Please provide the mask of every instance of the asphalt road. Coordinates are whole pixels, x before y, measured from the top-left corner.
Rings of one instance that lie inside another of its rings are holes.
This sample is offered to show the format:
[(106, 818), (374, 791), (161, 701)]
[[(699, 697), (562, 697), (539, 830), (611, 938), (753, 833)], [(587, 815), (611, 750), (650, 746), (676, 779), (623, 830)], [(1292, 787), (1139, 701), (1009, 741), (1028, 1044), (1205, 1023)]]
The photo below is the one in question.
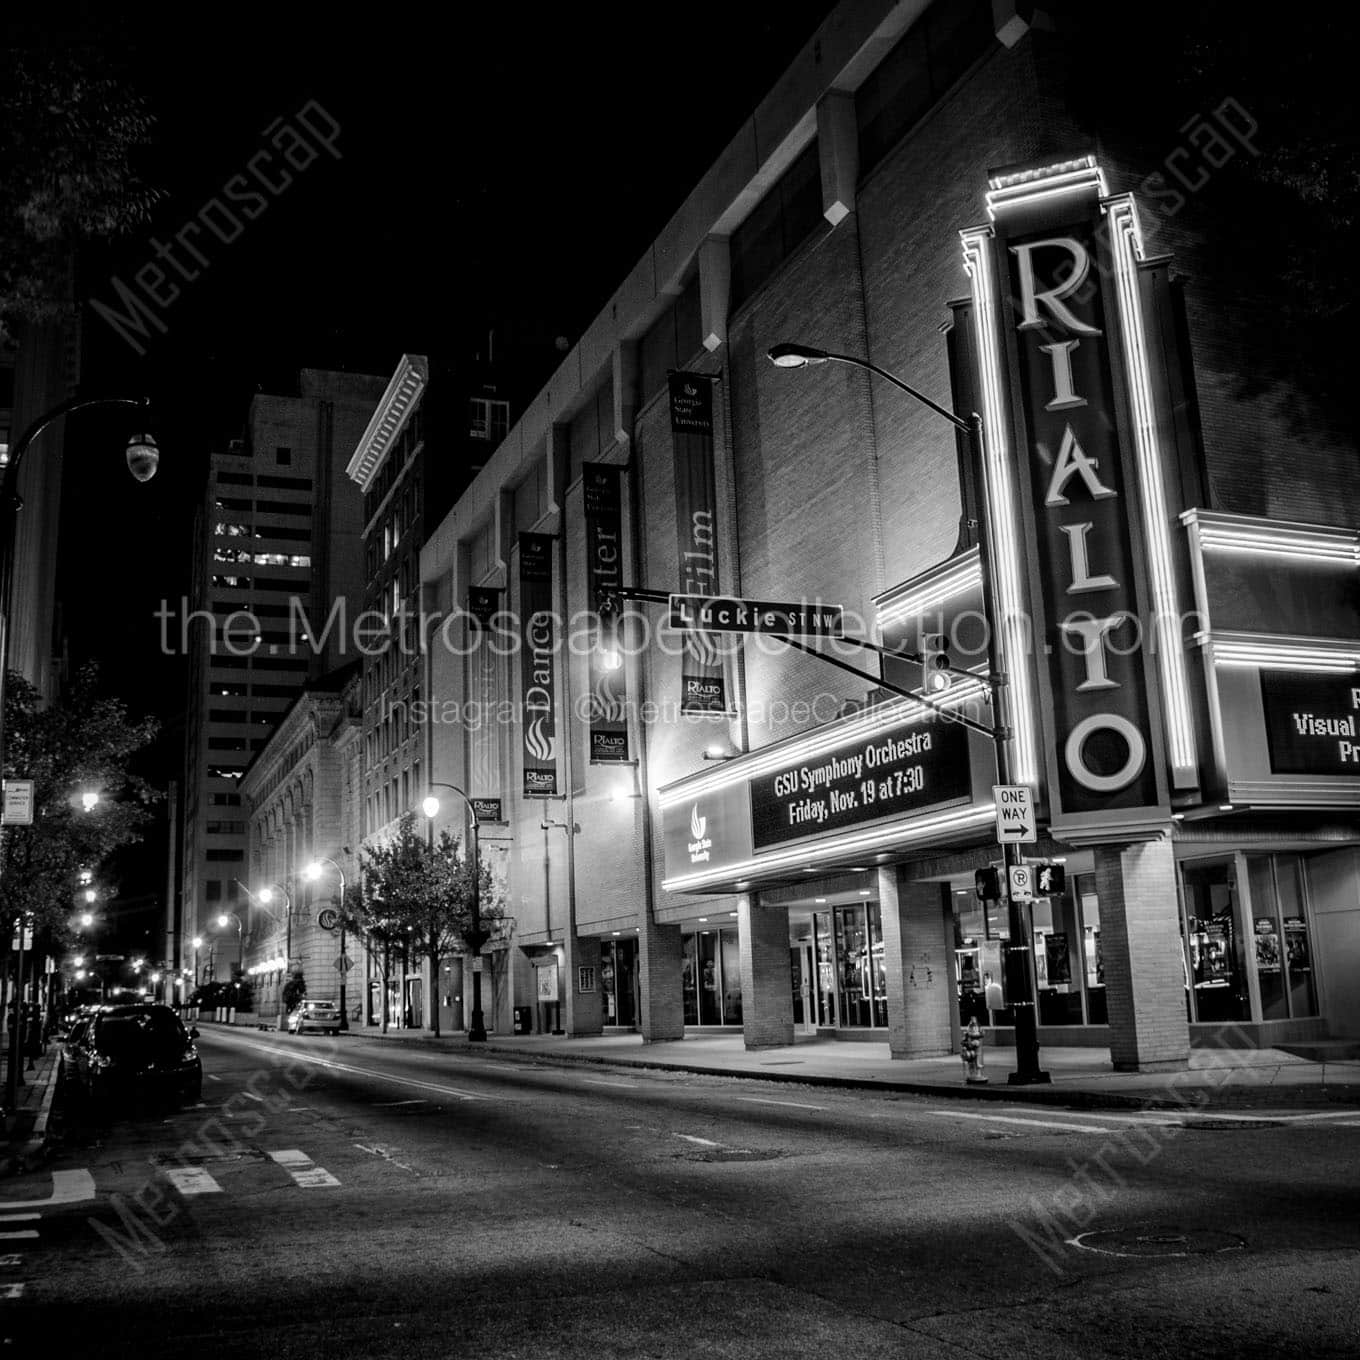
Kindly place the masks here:
[(105, 1122), (64, 1121), (61, 1152), (43, 1172), (0, 1183), (0, 1343), (21, 1355), (39, 1344), (76, 1356), (313, 1357), (843, 1357), (1357, 1356), (1360, 1342), (1360, 1112), (1235, 1112), (1232, 1117), (1186, 1118), (963, 1102), (424, 1051), (373, 1040), (207, 1031), (200, 1042), (207, 1078), (201, 1108), (137, 1112)]

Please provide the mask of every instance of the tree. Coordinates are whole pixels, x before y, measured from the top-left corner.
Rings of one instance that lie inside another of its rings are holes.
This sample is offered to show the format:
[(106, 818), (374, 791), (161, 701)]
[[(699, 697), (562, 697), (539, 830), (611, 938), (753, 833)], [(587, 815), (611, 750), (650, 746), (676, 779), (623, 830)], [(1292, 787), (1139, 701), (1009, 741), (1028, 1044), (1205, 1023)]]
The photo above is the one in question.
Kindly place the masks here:
[[(65, 941), (80, 869), (94, 867), (121, 846), (136, 842), (161, 795), (127, 767), (130, 758), (154, 739), (159, 724), (153, 718), (132, 719), (121, 700), (100, 694), (98, 668), (92, 665), (82, 669), (58, 703), (44, 708), (36, 689), (17, 673), (9, 673), (5, 697), (5, 777), (33, 779), (35, 819), (32, 825), (5, 827), (0, 860), (0, 950), (8, 950), (20, 913), (33, 920), (35, 944), (39, 949), (58, 947)], [(80, 797), (89, 790), (99, 793), (99, 802), (87, 812)]]
[(53, 52), (13, 46), (0, 52), (0, 328), (55, 321), (71, 304), (70, 261), (81, 242), (121, 235), (145, 220), (158, 194), (140, 182), (133, 167), (136, 152), (149, 144), (153, 120), (145, 101), (114, 70), (94, 45)]
[(444, 830), (432, 846), (416, 829), (414, 814), (408, 814), (400, 821), (395, 835), (385, 843), (365, 848), (362, 856), (364, 885), (358, 904), (357, 926), (383, 946), (385, 957), (394, 944), (406, 943), (429, 961), (431, 984), (429, 1001), (431, 1030), (439, 1034), (438, 982), (440, 962), (451, 955), (476, 952), (471, 937), (474, 873), (479, 873), (479, 904), (483, 938), (504, 918), (504, 909), (486, 863), (475, 866), (462, 851), (461, 841)]

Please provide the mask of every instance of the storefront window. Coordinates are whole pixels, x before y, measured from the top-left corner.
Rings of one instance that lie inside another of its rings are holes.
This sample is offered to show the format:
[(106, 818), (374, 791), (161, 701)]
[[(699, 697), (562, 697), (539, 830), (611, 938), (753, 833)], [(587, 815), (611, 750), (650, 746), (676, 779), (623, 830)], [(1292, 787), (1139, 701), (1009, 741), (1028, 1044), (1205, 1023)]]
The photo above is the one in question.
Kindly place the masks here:
[(831, 932), (831, 911), (821, 911), (814, 914), (815, 951), (816, 956), (817, 1022), (822, 1027), (833, 1027), (837, 1025), (838, 1008), (836, 1003), (835, 970), (835, 950)]
[(618, 939), (601, 941), (600, 987), (602, 996), (603, 1023), (607, 1026), (633, 1027), (637, 1021), (637, 1007), (635, 994), (637, 941)]
[(684, 1019), (685, 1025), (698, 1025), (699, 1019), (698, 996), (696, 986), (696, 975), (697, 937), (692, 934), (686, 934), (683, 939), (682, 972), (682, 988)]
[(1262, 1021), (1312, 1016), (1317, 1014), (1308, 926), (1301, 887), (1301, 865), (1295, 855), (1249, 856), (1247, 862), (1251, 898), (1253, 939)]
[(716, 1025), (721, 1023), (720, 986), (717, 952), (717, 934), (713, 931), (701, 931), (697, 937), (698, 983), (698, 1003), (699, 1025)]
[(1081, 937), (1081, 961), (1086, 989), (1087, 1021), (1092, 1024), (1108, 1024), (1104, 964), (1101, 943), (1099, 901), (1096, 894), (1094, 875), (1078, 875), (1074, 880), (1074, 891), (1078, 912), (1078, 924)]
[(730, 1025), (742, 1023), (743, 1017), (741, 975), (738, 931), (734, 927), (720, 931), (722, 986), (722, 1003), (723, 1023)]
[(880, 1027), (887, 1027), (886, 974), (880, 905), (875, 902), (867, 905), (870, 942), (870, 978), (873, 990), (873, 1025)]

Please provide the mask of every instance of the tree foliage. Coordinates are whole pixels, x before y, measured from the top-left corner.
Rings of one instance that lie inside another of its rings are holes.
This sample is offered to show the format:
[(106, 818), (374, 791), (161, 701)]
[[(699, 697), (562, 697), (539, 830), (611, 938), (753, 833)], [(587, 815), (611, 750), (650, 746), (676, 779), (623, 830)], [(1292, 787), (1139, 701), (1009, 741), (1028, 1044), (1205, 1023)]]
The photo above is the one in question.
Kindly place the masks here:
[[(346, 907), (351, 923), (381, 949), (407, 947), (429, 959), (432, 982), (430, 1000), (431, 1027), (438, 1033), (438, 982), (440, 961), (454, 953), (475, 953), (505, 920), (504, 908), (485, 860), (475, 868), (458, 838), (442, 831), (432, 846), (417, 829), (414, 814), (403, 817), (390, 841), (365, 848), (362, 855), (363, 890), (351, 892)], [(479, 911), (483, 940), (473, 939), (471, 914), (475, 872), (479, 874)]]
[(137, 151), (149, 144), (153, 119), (145, 100), (112, 70), (106, 57), (92, 47), (46, 51), (15, 47), (0, 50), (0, 326), (54, 321), (70, 302), (69, 270), (74, 248), (84, 241), (121, 235), (145, 220), (158, 193), (139, 181), (134, 162)]
[[(131, 719), (122, 700), (100, 694), (98, 668), (92, 665), (81, 669), (58, 703), (44, 707), (35, 688), (15, 672), (8, 675), (5, 700), (5, 777), (34, 780), (35, 822), (30, 826), (8, 826), (3, 833), (3, 862), (0, 868), (0, 950), (7, 950), (20, 912), (32, 917), (38, 946), (62, 941), (74, 909), (80, 869), (94, 869), (116, 849), (141, 839), (141, 830), (162, 795), (129, 768), (129, 759), (154, 739), (159, 726), (154, 718)], [(91, 811), (84, 810), (81, 794), (96, 791), (100, 799)]]

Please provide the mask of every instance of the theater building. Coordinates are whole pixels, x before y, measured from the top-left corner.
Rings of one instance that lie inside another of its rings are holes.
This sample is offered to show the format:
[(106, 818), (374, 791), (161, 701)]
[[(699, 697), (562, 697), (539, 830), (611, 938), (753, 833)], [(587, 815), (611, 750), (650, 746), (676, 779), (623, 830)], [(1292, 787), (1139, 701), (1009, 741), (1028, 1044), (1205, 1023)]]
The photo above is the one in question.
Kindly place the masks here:
[[(1107, 1047), (1117, 1068), (1182, 1066), (1196, 1041), (1302, 1045), (1360, 1033), (1360, 515), (1354, 447), (1297, 391), (1288, 404), (1245, 387), (1240, 334), (1265, 304), (1252, 277), (1225, 292), (1207, 266), (1215, 243), (1190, 194), (1171, 212), (1160, 162), (1133, 160), (1063, 104), (1069, 39), (1000, 4), (938, 2), (840, 5), (699, 184), (427, 543), (420, 573), (430, 614), (428, 768), (501, 806), (516, 1001), (535, 1006), (535, 1027), (584, 1034), (619, 1025), (654, 1039), (739, 1027), (751, 1047), (818, 1035), (886, 1042), (897, 1057), (949, 1052), (972, 1016), (1007, 1038), (1012, 1015), (1001, 984), (1006, 910), (975, 895), (975, 873), (998, 862), (985, 628), (997, 630), (1012, 778), (1033, 794), (1039, 830), (1025, 857), (1064, 869), (1064, 886), (1028, 907), (1042, 1042)], [(670, 627), (668, 606), (634, 599), (619, 629), (591, 623), (618, 589), (843, 607), (845, 637), (801, 640)], [(767, 351), (787, 341), (867, 361), (982, 425), (977, 444), (892, 383), (852, 363), (775, 368)], [(1225, 99), (1202, 118), (1219, 143), (1249, 155), (1250, 111)], [(922, 665), (887, 653), (932, 651), (942, 635), (952, 682), (921, 694)]]

